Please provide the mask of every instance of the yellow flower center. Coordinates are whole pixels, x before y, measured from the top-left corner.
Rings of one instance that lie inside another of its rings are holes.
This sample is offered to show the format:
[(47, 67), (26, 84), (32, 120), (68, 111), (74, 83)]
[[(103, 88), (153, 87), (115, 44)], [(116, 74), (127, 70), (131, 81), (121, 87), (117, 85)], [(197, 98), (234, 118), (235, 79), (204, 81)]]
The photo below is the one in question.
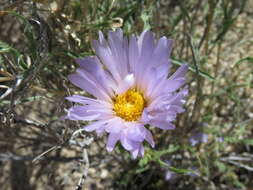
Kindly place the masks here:
[(127, 121), (134, 121), (138, 120), (141, 115), (143, 110), (145, 106), (145, 101), (142, 94), (141, 93), (134, 90), (129, 90), (123, 94), (117, 95), (114, 101), (114, 108), (113, 108), (117, 116), (118, 116)]

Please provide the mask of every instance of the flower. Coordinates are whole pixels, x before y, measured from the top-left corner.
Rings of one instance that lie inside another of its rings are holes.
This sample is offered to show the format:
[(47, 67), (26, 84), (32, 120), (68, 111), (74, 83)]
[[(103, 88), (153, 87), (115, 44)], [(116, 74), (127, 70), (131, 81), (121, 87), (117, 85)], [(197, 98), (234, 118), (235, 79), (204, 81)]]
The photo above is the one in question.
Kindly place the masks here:
[(167, 171), (166, 171), (165, 175), (165, 179), (166, 181), (170, 181), (175, 179), (179, 176), (174, 172), (169, 170)]
[(69, 80), (76, 85), (94, 97), (75, 95), (65, 98), (68, 100), (79, 104), (69, 109), (65, 118), (72, 120), (94, 121), (84, 127), (85, 132), (95, 131), (99, 136), (105, 132), (109, 133), (106, 147), (108, 151), (112, 151), (118, 141), (120, 142), (125, 149), (131, 152), (133, 158), (144, 155), (143, 141), (145, 140), (154, 148), (154, 142), (151, 132), (146, 128), (147, 124), (166, 130), (174, 129), (176, 127), (172, 123), (178, 113), (184, 112), (182, 105), (186, 102), (182, 99), (187, 95), (188, 91), (186, 87), (180, 88), (185, 82), (185, 76), (187, 69), (187, 65), (183, 65), (172, 75), (168, 79), (169, 69), (171, 64), (168, 59), (170, 54), (172, 41), (163, 36), (156, 42), (152, 32), (148, 31), (144, 31), (139, 37), (131, 36), (129, 39), (123, 36), (123, 31), (119, 29), (114, 32), (110, 31), (108, 34), (108, 42), (100, 31), (99, 34), (99, 40), (94, 40), (92, 44), (96, 54), (95, 56), (90, 56), (76, 60), (80, 67), (77, 69), (76, 73), (69, 76)]
[[(174, 172), (169, 169), (166, 169), (165, 172), (165, 180), (167, 181), (171, 181), (175, 180), (178, 176), (177, 173)], [(165, 162), (167, 165), (167, 166), (171, 167), (173, 162), (174, 161), (169, 160), (165, 160)]]
[(224, 141), (224, 137), (218, 137), (216, 138), (217, 142), (223, 143)]
[(208, 141), (208, 134), (202, 133), (203, 132), (199, 132), (193, 135), (189, 138), (189, 143), (190, 141), (191, 146), (194, 146), (200, 143), (207, 143)]

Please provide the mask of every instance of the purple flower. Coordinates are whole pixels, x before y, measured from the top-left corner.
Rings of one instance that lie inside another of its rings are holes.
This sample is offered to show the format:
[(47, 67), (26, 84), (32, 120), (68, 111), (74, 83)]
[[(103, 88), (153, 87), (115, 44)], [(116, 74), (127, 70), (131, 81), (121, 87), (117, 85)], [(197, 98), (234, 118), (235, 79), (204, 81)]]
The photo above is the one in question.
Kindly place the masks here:
[(224, 137), (217, 137), (217, 141), (221, 143), (224, 142)]
[(168, 181), (175, 180), (173, 179), (177, 178), (177, 174), (176, 173), (169, 170), (167, 172), (166, 170), (165, 176), (165, 180)]
[[(177, 174), (175, 172), (171, 171), (168, 169), (166, 169), (165, 174), (165, 180), (167, 181), (171, 181), (177, 178)], [(167, 165), (168, 166), (172, 166), (172, 163), (174, 163), (170, 160), (165, 160), (165, 162)]]
[(108, 33), (108, 40), (106, 40), (101, 32), (99, 32), (99, 40), (94, 40), (92, 44), (96, 54), (95, 56), (91, 56), (76, 60), (80, 67), (77, 69), (76, 73), (69, 76), (69, 80), (75, 85), (92, 95), (93, 97), (88, 97), (76, 95), (65, 98), (68, 100), (79, 104), (69, 109), (65, 118), (71, 120), (94, 121), (84, 127), (85, 132), (96, 131), (97, 134), (109, 133), (106, 147), (108, 151), (112, 151), (118, 141), (120, 142), (125, 149), (131, 152), (133, 158), (144, 155), (143, 141), (145, 140), (154, 148), (154, 142), (151, 132), (144, 126), (148, 124), (164, 130), (170, 130), (176, 128), (171, 122), (176, 119), (177, 114), (185, 111), (182, 107), (185, 101), (183, 100), (188, 92), (187, 88), (179, 89), (185, 82), (185, 76), (187, 69), (187, 65), (183, 65), (173, 74), (167, 78), (171, 64), (168, 59), (171, 51), (172, 41), (164, 37), (160, 38), (157, 42), (153, 37), (153, 33), (149, 31), (145, 31), (138, 37), (132, 35), (129, 39), (123, 36), (122, 30), (118, 29), (117, 31)]
[(189, 138), (189, 141), (192, 146), (194, 146), (200, 143), (204, 143), (208, 142), (208, 134), (203, 133), (199, 132), (193, 135)]

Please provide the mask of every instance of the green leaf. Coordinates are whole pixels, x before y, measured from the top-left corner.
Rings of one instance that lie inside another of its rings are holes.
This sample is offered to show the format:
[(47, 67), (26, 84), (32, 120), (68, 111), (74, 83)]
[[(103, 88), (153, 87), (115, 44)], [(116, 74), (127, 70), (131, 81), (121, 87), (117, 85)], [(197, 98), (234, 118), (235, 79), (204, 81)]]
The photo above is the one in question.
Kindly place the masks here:
[(1, 41), (0, 42), (0, 53), (7, 53), (11, 51), (12, 49), (9, 45)]
[(244, 143), (248, 145), (253, 145), (253, 139), (247, 139), (243, 140)]
[(172, 168), (170, 165), (169, 170), (179, 174), (184, 174), (195, 173), (195, 171), (186, 169), (179, 168), (173, 167)]
[(216, 161), (215, 164), (218, 168), (220, 172), (225, 172), (227, 168), (227, 166), (223, 163), (219, 161)]
[(147, 11), (143, 11), (141, 15), (141, 18), (144, 24), (144, 25), (143, 29), (146, 30), (150, 30), (151, 28), (150, 21), (152, 17), (152, 10), (145, 10)]
[[(199, 70), (198, 71), (199, 71), (199, 75), (206, 78), (210, 80), (214, 80), (216, 79), (207, 73), (203, 71)], [(183, 64), (184, 64), (186, 63), (175, 59), (171, 59), (172, 63), (176, 65), (180, 65), (179, 66)], [(194, 71), (192, 72), (197, 73), (197, 70), (198, 69), (194, 68), (196, 67), (190, 64), (188, 64), (189, 68), (189, 70)]]
[(26, 70), (28, 67), (24, 60), (23, 56), (24, 55), (19, 52), (19, 51), (12, 47), (7, 44), (7, 43), (0, 41), (0, 53), (10, 53), (14, 55), (16, 60), (18, 64), (22, 70)]
[(150, 168), (149, 165), (144, 166), (146, 167), (142, 167), (136, 170), (135, 172), (136, 174), (141, 173), (149, 169)]
[(171, 144), (168, 149), (163, 150), (159, 151), (154, 151), (154, 155), (159, 158), (164, 155), (167, 154), (169, 154), (175, 152), (180, 149), (180, 146), (179, 145), (175, 145)]
[(234, 66), (236, 66), (243, 62), (248, 62), (253, 63), (253, 57), (246, 57), (244, 58), (243, 58), (236, 62)]
[(0, 65), (2, 66), (4, 62), (3, 59), (3, 58), (0, 54)]
[(171, 171), (172, 171), (179, 174), (184, 174), (195, 173), (195, 171), (186, 169), (173, 167), (169, 165), (165, 162), (161, 160), (159, 160), (159, 163), (162, 167), (167, 168)]

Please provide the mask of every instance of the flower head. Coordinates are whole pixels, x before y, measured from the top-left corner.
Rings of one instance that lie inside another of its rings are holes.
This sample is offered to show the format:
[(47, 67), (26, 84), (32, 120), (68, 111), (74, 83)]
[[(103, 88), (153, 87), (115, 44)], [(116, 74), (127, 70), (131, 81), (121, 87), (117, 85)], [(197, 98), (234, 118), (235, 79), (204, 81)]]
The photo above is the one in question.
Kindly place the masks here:
[(208, 141), (208, 134), (202, 133), (203, 132), (199, 132), (193, 135), (189, 138), (189, 143), (190, 141), (191, 146), (194, 146), (200, 143), (207, 143)]
[(96, 131), (99, 135), (105, 132), (109, 134), (106, 147), (108, 151), (112, 151), (118, 141), (120, 142), (125, 149), (131, 152), (134, 158), (144, 155), (143, 141), (145, 140), (154, 148), (154, 143), (151, 132), (146, 128), (147, 124), (166, 130), (174, 129), (172, 122), (176, 117), (177, 114), (185, 111), (182, 107), (184, 102), (183, 98), (187, 95), (187, 88), (179, 89), (185, 82), (185, 74), (187, 70), (187, 66), (183, 65), (172, 75), (168, 78), (171, 63), (168, 59), (171, 51), (171, 41), (165, 37), (160, 38), (157, 42), (153, 37), (153, 33), (149, 31), (144, 31), (140, 37), (131, 36), (129, 39), (123, 36), (122, 30), (118, 29), (117, 31), (108, 33), (108, 42), (100, 31), (99, 36), (99, 40), (94, 40), (92, 44), (96, 54), (95, 56), (91, 56), (76, 60), (80, 67), (78, 68), (76, 73), (69, 76), (69, 80), (75, 85), (92, 95), (93, 97), (74, 95), (67, 98), (68, 100), (79, 104), (69, 108), (66, 118), (72, 120), (93, 121), (88, 125), (83, 127), (85, 131)]
[(167, 172), (166, 170), (165, 176), (165, 180), (168, 181), (175, 180), (178, 176), (175, 172), (168, 170)]

